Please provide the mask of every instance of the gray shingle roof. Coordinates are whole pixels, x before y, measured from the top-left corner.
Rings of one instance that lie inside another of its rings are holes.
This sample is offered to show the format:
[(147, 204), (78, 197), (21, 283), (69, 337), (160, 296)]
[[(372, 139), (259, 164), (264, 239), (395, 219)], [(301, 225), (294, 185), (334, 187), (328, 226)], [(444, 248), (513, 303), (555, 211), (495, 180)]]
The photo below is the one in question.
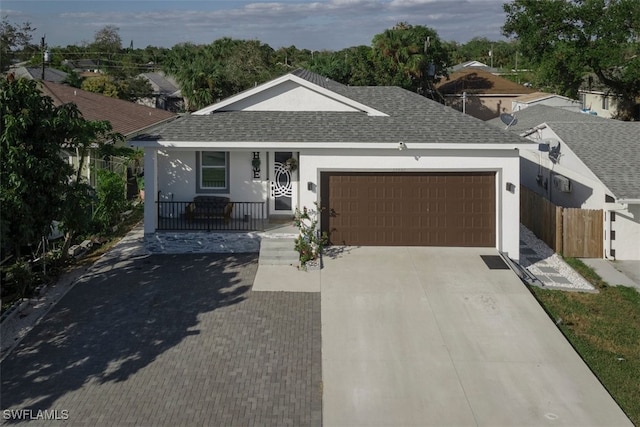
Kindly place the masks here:
[(640, 122), (623, 122), (607, 119), (602, 121), (594, 122), (558, 122), (548, 123), (552, 129), (591, 170), (614, 194), (618, 199), (640, 199)]
[(343, 87), (343, 95), (384, 112), (389, 117), (371, 116), (360, 112), (266, 111), (218, 112), (208, 115), (195, 115), (185, 116), (160, 128), (156, 134), (138, 137), (143, 140), (218, 142), (355, 142), (394, 142), (403, 141), (407, 143), (492, 143), (519, 144), (529, 142), (523, 138), (488, 125), (482, 121), (454, 110), (421, 96), (397, 87)]
[[(544, 123), (553, 130), (618, 199), (640, 199), (640, 122), (624, 122), (537, 104), (515, 113), (518, 120), (517, 124), (508, 129), (513, 132), (521, 133)], [(504, 128), (505, 126), (499, 118), (489, 121), (493, 125)]]
[(301, 68), (299, 68), (292, 72), (291, 74), (304, 79), (316, 85), (339, 93), (347, 87), (347, 86), (337, 82), (333, 80), (318, 74)]
[[(42, 75), (42, 67), (19, 67), (9, 71), (14, 73), (16, 78), (25, 78), (31, 80), (37, 80), (41, 79)], [(67, 73), (50, 67), (45, 67), (45, 71), (44, 80), (57, 83), (63, 83), (67, 77)]]
[[(510, 126), (508, 130), (521, 134), (543, 123), (551, 121), (558, 122), (574, 122), (579, 123), (608, 121), (608, 119), (583, 113), (579, 113), (565, 109), (539, 104), (524, 109), (511, 114), (517, 118), (516, 123)], [(499, 116), (486, 122), (499, 128), (505, 129), (506, 125), (501, 120)]]
[(154, 90), (157, 86), (157, 91), (159, 94), (168, 95), (172, 95), (176, 94), (180, 90), (175, 81), (173, 81), (162, 73), (156, 72), (141, 73), (140, 76), (149, 80), (154, 86)]

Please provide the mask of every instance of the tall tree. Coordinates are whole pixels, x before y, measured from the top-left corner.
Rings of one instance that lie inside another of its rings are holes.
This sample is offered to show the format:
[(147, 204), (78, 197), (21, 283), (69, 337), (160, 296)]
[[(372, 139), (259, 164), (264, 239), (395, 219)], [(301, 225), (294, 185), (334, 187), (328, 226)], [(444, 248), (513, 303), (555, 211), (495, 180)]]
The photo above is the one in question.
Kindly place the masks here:
[(515, 0), (503, 5), (507, 16), (503, 30), (504, 35), (517, 37), (524, 55), (539, 68), (542, 76), (557, 87), (558, 91), (569, 96), (576, 97), (586, 72), (593, 72), (602, 84), (617, 97), (619, 118), (626, 120), (636, 119), (637, 100), (640, 96), (640, 2), (635, 0)]
[(437, 34), (433, 29), (422, 26), (415, 26), (405, 23), (399, 23), (394, 27), (374, 36), (373, 41), (373, 59), (376, 70), (376, 79), (378, 84), (400, 86), (406, 89), (423, 93), (427, 93), (430, 80), (434, 78), (436, 73), (445, 73), (448, 62), (448, 52), (443, 46)]
[(83, 119), (74, 103), (55, 107), (51, 98), (42, 96), (35, 81), (9, 78), (0, 80), (0, 123), (2, 127), (0, 134), (0, 203), (2, 207), (2, 215), (0, 219), (0, 242), (3, 248), (11, 246), (19, 258), (23, 246), (38, 241), (41, 236), (49, 234), (52, 221), (63, 217), (65, 209), (65, 199), (70, 189), (70, 178), (73, 174), (73, 169), (60, 155), (60, 150), (65, 147), (73, 148), (108, 135), (111, 126), (105, 122), (90, 122)]
[(183, 96), (187, 99), (188, 109), (195, 110), (232, 95), (273, 78), (275, 66), (272, 62), (273, 51), (269, 46), (256, 41), (249, 41), (233, 39), (225, 37), (217, 40), (208, 45), (200, 46), (189, 43), (174, 46), (162, 66), (166, 73), (175, 77), (181, 87)]
[(20, 52), (28, 51), (32, 51), (31, 46), (32, 33), (37, 29), (31, 27), (31, 23), (25, 22), (20, 25), (12, 24), (4, 16), (0, 24), (0, 72), (6, 71), (10, 66), (13, 60), (18, 57)]
[(108, 59), (114, 59), (112, 58), (122, 50), (122, 41), (119, 32), (119, 28), (113, 25), (108, 25), (95, 32), (94, 41), (89, 46), (90, 50)]

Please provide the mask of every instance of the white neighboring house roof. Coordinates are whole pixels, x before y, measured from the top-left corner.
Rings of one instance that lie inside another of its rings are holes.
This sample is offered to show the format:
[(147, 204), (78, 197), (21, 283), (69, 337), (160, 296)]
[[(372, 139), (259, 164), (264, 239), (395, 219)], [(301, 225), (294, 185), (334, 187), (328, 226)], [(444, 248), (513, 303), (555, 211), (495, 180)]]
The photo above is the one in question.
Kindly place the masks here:
[[(630, 203), (640, 203), (640, 123), (618, 121), (539, 104), (512, 114), (518, 119), (508, 130), (524, 136), (533, 132), (537, 128), (548, 127), (555, 133), (610, 191), (620, 201), (626, 201)], [(505, 124), (498, 118), (487, 122), (501, 128), (505, 128)]]

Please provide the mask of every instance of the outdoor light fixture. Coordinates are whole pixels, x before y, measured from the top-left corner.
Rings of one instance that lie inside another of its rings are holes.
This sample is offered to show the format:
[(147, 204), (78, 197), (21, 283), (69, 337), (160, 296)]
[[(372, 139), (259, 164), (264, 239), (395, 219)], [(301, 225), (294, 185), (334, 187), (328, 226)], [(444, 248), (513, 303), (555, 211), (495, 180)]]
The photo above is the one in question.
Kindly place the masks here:
[(512, 193), (515, 191), (515, 184), (511, 183), (512, 182), (507, 182), (506, 185), (506, 190)]
[(407, 148), (405, 143), (401, 141), (398, 144), (398, 150), (401, 151), (406, 149)]

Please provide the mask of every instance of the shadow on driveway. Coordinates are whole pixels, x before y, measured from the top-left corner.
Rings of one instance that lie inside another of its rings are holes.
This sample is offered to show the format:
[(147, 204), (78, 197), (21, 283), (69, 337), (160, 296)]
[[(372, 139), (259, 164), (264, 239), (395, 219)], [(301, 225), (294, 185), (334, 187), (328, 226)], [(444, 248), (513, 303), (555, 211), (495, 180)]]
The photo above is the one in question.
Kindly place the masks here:
[(140, 259), (119, 260), (95, 269), (71, 290), (45, 318), (2, 363), (2, 409), (20, 409), (69, 411), (67, 425), (90, 424), (184, 425), (188, 424), (263, 425), (311, 425), (320, 418), (320, 336), (319, 297), (312, 294), (250, 293), (257, 266), (257, 256), (253, 254), (210, 254), (206, 255), (155, 255)]

